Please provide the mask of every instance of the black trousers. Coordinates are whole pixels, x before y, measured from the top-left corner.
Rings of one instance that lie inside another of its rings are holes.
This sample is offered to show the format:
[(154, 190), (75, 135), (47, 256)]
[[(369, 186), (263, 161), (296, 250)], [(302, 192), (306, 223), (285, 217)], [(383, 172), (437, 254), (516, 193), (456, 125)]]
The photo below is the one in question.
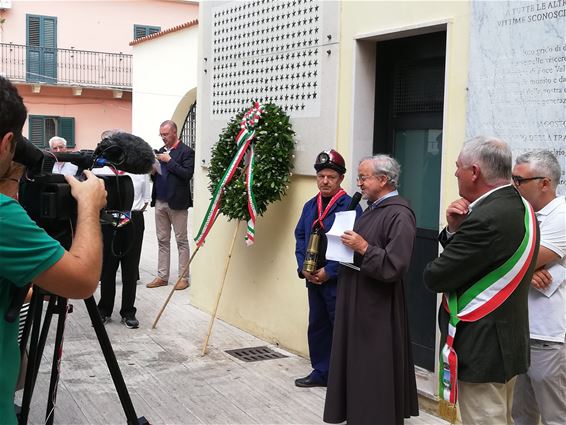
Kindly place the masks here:
[(139, 266), (144, 230), (144, 219), (142, 211), (132, 211), (131, 223), (122, 228), (116, 228), (106, 225), (102, 225), (103, 243), (103, 264), (101, 276), (101, 295), (98, 307), (101, 314), (111, 316), (114, 306), (116, 287), (116, 275), (119, 264), (121, 265), (122, 275), (122, 301), (120, 313), (122, 317), (134, 317), (137, 311), (134, 306), (136, 294), (136, 286), (139, 275)]

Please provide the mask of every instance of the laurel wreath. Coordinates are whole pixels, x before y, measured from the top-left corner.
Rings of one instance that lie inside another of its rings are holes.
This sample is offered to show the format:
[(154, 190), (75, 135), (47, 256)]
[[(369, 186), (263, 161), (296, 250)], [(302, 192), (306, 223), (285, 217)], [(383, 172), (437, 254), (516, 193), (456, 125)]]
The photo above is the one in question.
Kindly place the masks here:
[[(286, 193), (293, 166), (294, 132), (291, 125), (289, 116), (279, 107), (271, 103), (262, 105), (263, 112), (259, 121), (255, 128), (255, 136), (253, 140), (255, 155), (255, 162), (253, 184), (253, 192), (257, 208), (257, 214), (262, 215), (266, 210), (269, 203), (281, 199)], [(240, 129), (240, 123), (247, 109), (234, 117), (220, 135), (218, 142), (214, 145), (208, 174), (210, 180), (209, 189), (212, 194), (229, 166), (236, 152), (237, 148), (235, 141)], [(242, 161), (233, 178), (224, 189), (220, 209), (221, 213), (232, 219), (249, 220), (250, 216), (248, 211), (245, 166), (246, 161)]]

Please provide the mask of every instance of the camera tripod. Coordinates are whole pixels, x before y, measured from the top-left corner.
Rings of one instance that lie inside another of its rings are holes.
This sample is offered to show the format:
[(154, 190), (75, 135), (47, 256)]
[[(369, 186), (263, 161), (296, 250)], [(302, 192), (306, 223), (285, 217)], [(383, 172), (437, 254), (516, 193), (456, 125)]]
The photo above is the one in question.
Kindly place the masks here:
[[(73, 311), (71, 306), (66, 298), (50, 294), (35, 286), (23, 332), (20, 346), (23, 353), (27, 344), (28, 337), (30, 337), (30, 345), (21, 410), (18, 419), (20, 425), (27, 424), (30, 405), (39, 369), (40, 362), (45, 346), (53, 314), (58, 314), (53, 358), (45, 419), (45, 424), (52, 425), (54, 418), (54, 412), (60, 369), (64, 329), (67, 314)], [(104, 356), (129, 425), (145, 425), (150, 423), (143, 417), (138, 418), (133, 405), (105, 328), (97, 308), (94, 298), (92, 296), (84, 301), (99, 343)], [(47, 308), (43, 322), (41, 322), (44, 298), (49, 297)]]

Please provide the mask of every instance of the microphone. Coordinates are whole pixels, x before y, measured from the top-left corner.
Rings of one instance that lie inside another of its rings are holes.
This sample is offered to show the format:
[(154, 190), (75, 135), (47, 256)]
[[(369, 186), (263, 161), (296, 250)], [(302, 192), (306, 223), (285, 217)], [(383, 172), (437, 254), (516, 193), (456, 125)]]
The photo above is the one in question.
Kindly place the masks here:
[(94, 150), (82, 150), (77, 152), (51, 152), (45, 151), (44, 158), (45, 156), (45, 165), (44, 169), (51, 171), (53, 164), (53, 157), (59, 162), (68, 162), (73, 164), (77, 166), (80, 170), (89, 169), (94, 166)]
[(151, 171), (155, 158), (154, 152), (149, 144), (139, 137), (125, 132), (121, 132), (104, 139), (99, 143), (94, 151), (90, 150), (84, 150), (76, 152), (51, 152), (46, 154), (46, 158), (50, 156), (54, 157), (60, 162), (69, 162), (77, 166), (81, 170), (100, 167), (108, 165), (122, 171), (128, 172), (134, 174), (145, 174)]
[(155, 155), (151, 146), (140, 137), (124, 132), (115, 133), (101, 141), (97, 146), (94, 152), (94, 156), (105, 161), (100, 166), (107, 165), (111, 165), (120, 170), (134, 174), (145, 174), (150, 172), (155, 161)]
[(351, 201), (348, 207), (348, 210), (355, 210), (359, 203), (362, 197), (362, 194), (359, 192), (357, 192), (352, 196)]
[[(312, 273), (316, 270), (318, 261), (319, 251), (319, 247), (320, 239), (322, 235), (322, 229), (316, 227), (312, 232), (309, 238), (302, 270), (307, 272)], [(359, 192), (356, 192), (352, 197), (349, 205), (347, 210), (355, 210), (361, 199), (363, 195)]]

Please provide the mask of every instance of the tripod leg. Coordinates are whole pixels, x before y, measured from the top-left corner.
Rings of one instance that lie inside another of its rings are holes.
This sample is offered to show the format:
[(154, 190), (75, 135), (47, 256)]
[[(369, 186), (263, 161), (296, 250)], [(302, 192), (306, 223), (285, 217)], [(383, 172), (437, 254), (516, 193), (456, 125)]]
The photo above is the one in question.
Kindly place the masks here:
[(96, 334), (108, 367), (127, 419), (127, 423), (131, 425), (143, 423), (148, 423), (143, 417), (138, 420), (135, 410), (122, 375), (105, 328), (100, 317), (94, 298), (92, 296), (84, 301)]
[(68, 310), (68, 299), (61, 297), (57, 297), (57, 304), (55, 307), (59, 316), (57, 324), (56, 335), (54, 343), (54, 348), (49, 391), (47, 396), (46, 419), (46, 425), (52, 425), (54, 420), (54, 410), (57, 393), (57, 389), (60, 372), (60, 362), (62, 353), (63, 337)]
[(53, 296), (50, 300), (43, 324), (42, 326), (41, 322), (43, 303), (43, 298), (44, 294), (40, 291), (34, 291), (30, 305), (28, 320), (32, 320), (32, 326), (28, 359), (28, 366), (26, 372), (25, 384), (23, 394), (21, 411), (19, 417), (19, 424), (26, 424), (28, 419), (29, 410), (38, 372), (47, 334), (49, 329), (52, 315), (52, 310), (50, 309), (56, 300)]

